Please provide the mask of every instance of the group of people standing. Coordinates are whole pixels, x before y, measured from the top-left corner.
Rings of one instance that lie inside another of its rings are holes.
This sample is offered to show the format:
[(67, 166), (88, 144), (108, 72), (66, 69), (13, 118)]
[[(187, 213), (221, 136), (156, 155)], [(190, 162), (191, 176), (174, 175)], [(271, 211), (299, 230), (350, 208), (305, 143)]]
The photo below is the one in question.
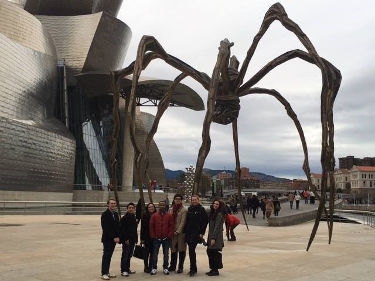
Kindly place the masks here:
[[(166, 276), (171, 272), (183, 273), (184, 263), (188, 246), (189, 251), (190, 267), (189, 276), (197, 275), (196, 250), (197, 245), (201, 243), (207, 246), (207, 254), (209, 262), (210, 271), (205, 274), (209, 276), (219, 276), (219, 269), (223, 268), (221, 251), (224, 245), (223, 234), (223, 224), (227, 217), (225, 211), (225, 205), (222, 201), (214, 200), (208, 214), (201, 204), (198, 196), (192, 195), (191, 204), (187, 209), (182, 205), (182, 195), (176, 194), (171, 207), (168, 212), (166, 201), (160, 201), (157, 209), (153, 203), (149, 203), (140, 219), (140, 242), (144, 250), (144, 272), (153, 275), (157, 274), (157, 266), (159, 250), (162, 246), (163, 254), (163, 272)], [(120, 220), (116, 208), (116, 201), (111, 199), (107, 202), (108, 208), (101, 216), (103, 250), (101, 276), (103, 280), (108, 280), (115, 275), (109, 273), (111, 258), (117, 243), (122, 244), (121, 269), (121, 275), (126, 277), (136, 272), (130, 268), (130, 263), (138, 237), (137, 228), (139, 221), (135, 213), (136, 208), (133, 203), (129, 203), (125, 214)], [(208, 224), (207, 242), (203, 239)], [(171, 252), (169, 261), (169, 251)]]

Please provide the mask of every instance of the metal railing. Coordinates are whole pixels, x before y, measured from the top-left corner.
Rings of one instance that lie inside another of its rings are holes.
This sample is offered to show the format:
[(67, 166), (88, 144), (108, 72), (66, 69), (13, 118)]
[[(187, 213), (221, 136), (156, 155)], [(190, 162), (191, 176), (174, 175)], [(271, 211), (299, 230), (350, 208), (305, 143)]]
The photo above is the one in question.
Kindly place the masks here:
[(338, 209), (340, 210), (335, 210), (335, 213), (343, 213), (349, 215), (353, 215), (360, 220), (361, 223), (365, 225), (369, 225), (370, 227), (375, 228), (375, 212), (370, 211), (352, 210)]
[[(81, 202), (59, 201), (0, 201), (0, 214), (5, 215), (22, 215), (20, 214), (28, 215), (33, 214), (38, 215), (49, 214), (53, 215), (68, 214), (99, 214), (105, 210), (106, 206), (106, 202)], [(121, 208), (125, 207), (125, 203), (121, 203)]]

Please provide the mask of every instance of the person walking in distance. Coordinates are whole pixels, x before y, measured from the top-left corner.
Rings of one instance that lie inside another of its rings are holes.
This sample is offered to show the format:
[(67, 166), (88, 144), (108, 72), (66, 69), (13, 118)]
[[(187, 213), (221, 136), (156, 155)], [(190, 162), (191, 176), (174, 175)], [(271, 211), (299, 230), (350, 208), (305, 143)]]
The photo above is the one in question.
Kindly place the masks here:
[(131, 258), (133, 254), (135, 245), (138, 241), (138, 237), (137, 228), (138, 224), (136, 218), (135, 211), (135, 207), (134, 203), (129, 203), (127, 206), (127, 211), (125, 215), (121, 218), (120, 223), (120, 241), (122, 244), (121, 268), (121, 275), (127, 277), (131, 274), (135, 274), (135, 271), (130, 269), (130, 264)]
[(211, 206), (211, 210), (209, 216), (209, 229), (207, 243), (208, 243), (207, 254), (208, 255), (210, 271), (206, 273), (209, 276), (215, 276), (219, 275), (219, 269), (223, 268), (222, 259), (222, 255), (221, 251), (224, 246), (223, 235), (223, 231), (224, 215), (223, 213), (224, 203), (218, 200), (214, 200)]
[(152, 268), (153, 246), (152, 240), (150, 236), (150, 221), (151, 217), (156, 211), (155, 205), (153, 203), (149, 203), (146, 207), (146, 209), (145, 213), (142, 217), (141, 222), (141, 235), (140, 233), (141, 244), (144, 245), (144, 272), (146, 273), (150, 273)]
[(273, 200), (274, 210), (274, 215), (277, 216), (279, 215), (279, 211), (281, 210), (281, 205), (279, 200), (278, 197), (274, 196), (273, 195), (273, 199), (272, 202)]
[(271, 200), (266, 197), (265, 200), (266, 213), (266, 217), (268, 220), (274, 210), (274, 206), (272, 200)]
[(103, 244), (103, 251), (101, 273), (101, 278), (104, 280), (108, 280), (112, 277), (117, 277), (113, 274), (110, 274), (109, 271), (111, 260), (116, 244), (120, 242), (119, 235), (119, 216), (116, 210), (116, 201), (113, 199), (109, 199), (107, 202), (107, 207), (108, 207), (106, 211), (102, 213), (101, 218), (102, 236), (101, 241)]
[(172, 239), (171, 250), (171, 260), (169, 268), (168, 267), (169, 272), (176, 271), (177, 259), (179, 256), (179, 260), (177, 273), (183, 273), (183, 266), (186, 255), (186, 246), (184, 229), (185, 227), (187, 211), (184, 207), (182, 203), (182, 195), (176, 194), (173, 199), (174, 203), (171, 208), (170, 213), (172, 215), (174, 224), (174, 234)]
[(196, 251), (197, 244), (204, 242), (203, 237), (205, 233), (208, 222), (208, 216), (204, 208), (200, 203), (200, 198), (196, 195), (192, 195), (191, 200), (191, 204), (188, 209), (187, 212), (185, 230), (185, 238), (189, 248), (190, 270), (188, 274), (191, 278), (197, 273), (196, 254), (195, 249)]
[(159, 201), (159, 210), (151, 216), (150, 223), (150, 236), (153, 241), (153, 254), (151, 275), (155, 275), (157, 272), (157, 260), (160, 247), (162, 245), (163, 253), (163, 273), (167, 275), (169, 274), (168, 267), (169, 254), (169, 250), (174, 231), (173, 217), (170, 213), (166, 212), (166, 205), (165, 201)]
[(295, 194), (296, 207), (297, 211), (299, 209), (299, 205), (301, 198), (300, 194), (297, 192), (296, 196)]
[(260, 207), (262, 211), (263, 215), (263, 219), (265, 219), (266, 208), (265, 204), (265, 200), (263, 197), (260, 202)]
[(295, 197), (293, 193), (289, 193), (288, 198), (288, 200), (290, 204), (290, 209), (294, 209), (293, 208), (294, 199)]

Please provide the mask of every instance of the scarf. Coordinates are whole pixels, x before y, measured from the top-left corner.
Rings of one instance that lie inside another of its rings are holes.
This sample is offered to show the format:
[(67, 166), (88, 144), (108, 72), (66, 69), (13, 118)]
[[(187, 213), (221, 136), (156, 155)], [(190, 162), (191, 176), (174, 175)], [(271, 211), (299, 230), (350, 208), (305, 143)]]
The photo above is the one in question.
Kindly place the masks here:
[(181, 207), (182, 209), (182, 204), (173, 204), (172, 208), (173, 210), (173, 217), (175, 222), (176, 222), (178, 211)]

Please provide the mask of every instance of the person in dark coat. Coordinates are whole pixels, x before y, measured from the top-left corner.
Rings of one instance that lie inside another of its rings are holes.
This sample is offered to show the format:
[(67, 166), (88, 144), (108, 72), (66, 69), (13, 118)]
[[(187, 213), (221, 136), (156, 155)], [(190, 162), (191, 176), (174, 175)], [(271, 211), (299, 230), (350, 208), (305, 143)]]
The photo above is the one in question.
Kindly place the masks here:
[(137, 227), (137, 223), (135, 213), (135, 207), (134, 203), (129, 203), (127, 207), (127, 211), (125, 215), (121, 218), (120, 223), (120, 241), (122, 244), (121, 270), (121, 276), (130, 276), (128, 275), (136, 273), (130, 269), (130, 261), (133, 254), (135, 245), (138, 241)]
[(259, 206), (259, 201), (256, 195), (252, 195), (251, 201), (250, 206), (251, 204), (252, 216), (254, 219), (256, 216), (256, 211)]
[(266, 208), (265, 204), (265, 200), (262, 198), (260, 202), (260, 207), (262, 211), (263, 215), (263, 219), (265, 219)]
[(274, 208), (274, 215), (277, 216), (279, 215), (279, 211), (281, 210), (281, 204), (278, 198), (279, 197), (275, 197), (274, 195), (272, 202), (273, 200)]
[(188, 245), (189, 250), (190, 268), (189, 274), (192, 278), (197, 272), (196, 258), (196, 254), (195, 250), (198, 243), (203, 243), (203, 237), (205, 233), (208, 222), (208, 216), (204, 208), (200, 203), (200, 198), (196, 195), (192, 195), (191, 200), (191, 205), (188, 209), (186, 218), (185, 231), (185, 238)]
[(208, 243), (207, 254), (208, 255), (210, 271), (206, 273), (209, 276), (215, 276), (219, 275), (219, 269), (223, 268), (221, 251), (224, 246), (223, 231), (223, 225), (225, 218), (223, 214), (224, 204), (223, 202), (218, 200), (214, 200), (213, 204), (211, 205), (211, 209), (209, 217), (209, 229), (207, 243)]
[(144, 272), (146, 273), (150, 273), (152, 268), (152, 261), (153, 245), (149, 230), (150, 221), (151, 217), (156, 211), (155, 205), (153, 203), (149, 203), (146, 207), (146, 211), (142, 218), (141, 223), (141, 244), (144, 245)]
[(106, 202), (108, 207), (106, 211), (102, 213), (101, 218), (102, 236), (101, 241), (103, 244), (103, 251), (102, 262), (101, 275), (103, 280), (108, 280), (112, 277), (115, 277), (115, 275), (109, 273), (109, 271), (111, 260), (116, 244), (120, 242), (119, 235), (119, 216), (116, 211), (116, 202), (114, 199), (110, 199)]

